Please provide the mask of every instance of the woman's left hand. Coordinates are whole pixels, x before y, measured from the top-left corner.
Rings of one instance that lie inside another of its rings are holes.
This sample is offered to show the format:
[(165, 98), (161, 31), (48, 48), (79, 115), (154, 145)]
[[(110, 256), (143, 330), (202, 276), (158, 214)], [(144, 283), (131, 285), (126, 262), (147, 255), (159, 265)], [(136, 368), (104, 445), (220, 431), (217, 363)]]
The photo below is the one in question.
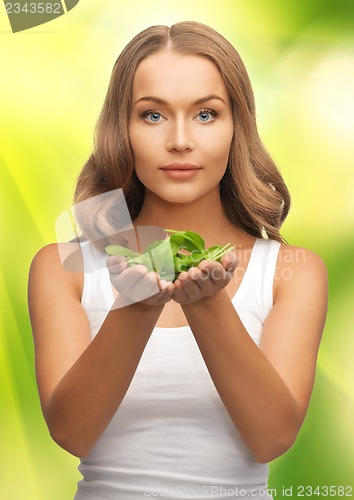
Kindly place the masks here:
[(180, 273), (178, 277), (174, 282), (175, 290), (173, 294), (173, 300), (183, 305), (191, 303), (213, 295), (218, 291), (225, 287), (231, 280), (237, 265), (237, 261), (235, 256), (232, 252), (228, 252), (222, 259), (221, 263), (213, 261), (203, 261), (196, 267), (191, 267), (188, 271)]

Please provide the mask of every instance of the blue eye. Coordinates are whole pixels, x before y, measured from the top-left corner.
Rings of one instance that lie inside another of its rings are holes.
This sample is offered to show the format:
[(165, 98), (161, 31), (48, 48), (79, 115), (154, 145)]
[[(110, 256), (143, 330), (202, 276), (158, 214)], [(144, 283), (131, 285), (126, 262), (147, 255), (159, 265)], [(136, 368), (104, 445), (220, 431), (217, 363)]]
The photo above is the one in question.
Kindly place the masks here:
[(209, 118), (209, 113), (203, 112), (199, 114), (201, 121), (207, 121)]
[(151, 113), (150, 117), (151, 119), (151, 121), (155, 122), (159, 121), (159, 120), (161, 116), (157, 113)]
[(159, 112), (155, 111), (149, 111), (145, 113), (144, 114), (144, 118), (146, 118), (148, 122), (152, 123), (156, 123), (160, 121), (161, 117), (161, 115)]
[(198, 115), (198, 116), (200, 119), (200, 121), (207, 123), (213, 121), (217, 113), (215, 111), (209, 110), (202, 110)]
[[(210, 109), (206, 109), (200, 111), (197, 116), (201, 122), (206, 123), (212, 123), (217, 115), (217, 112), (214, 111)], [(142, 116), (149, 123), (158, 123), (164, 118), (162, 114), (156, 110), (151, 110), (144, 112)]]

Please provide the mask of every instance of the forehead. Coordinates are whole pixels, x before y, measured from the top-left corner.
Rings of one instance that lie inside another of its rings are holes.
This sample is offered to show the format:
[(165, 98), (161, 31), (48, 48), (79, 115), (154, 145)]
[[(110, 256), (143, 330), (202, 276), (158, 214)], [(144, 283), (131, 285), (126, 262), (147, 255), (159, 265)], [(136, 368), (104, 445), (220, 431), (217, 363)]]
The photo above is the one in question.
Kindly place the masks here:
[(145, 59), (139, 64), (134, 77), (133, 86), (133, 99), (138, 99), (144, 96), (154, 96), (171, 101), (180, 98), (187, 98), (191, 101), (205, 95), (217, 93), (226, 100), (228, 94), (222, 77), (218, 69), (214, 63), (204, 57), (179, 54), (169, 50), (152, 55)]

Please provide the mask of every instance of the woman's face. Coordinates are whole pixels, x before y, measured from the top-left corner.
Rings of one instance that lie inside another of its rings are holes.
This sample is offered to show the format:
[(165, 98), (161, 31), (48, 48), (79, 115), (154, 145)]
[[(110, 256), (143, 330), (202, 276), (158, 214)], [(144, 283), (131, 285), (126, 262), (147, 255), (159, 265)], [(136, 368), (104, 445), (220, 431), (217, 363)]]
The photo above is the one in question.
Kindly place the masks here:
[(233, 132), (233, 124), (231, 108), (227, 91), (219, 70), (212, 62), (203, 57), (178, 54), (170, 50), (165, 50), (144, 59), (137, 68), (133, 83), (132, 96), (132, 109), (129, 122), (129, 131), (130, 141), (134, 156), (136, 174), (147, 190), (145, 196), (154, 195), (173, 203), (188, 203), (219, 189), (219, 183), (226, 169)]

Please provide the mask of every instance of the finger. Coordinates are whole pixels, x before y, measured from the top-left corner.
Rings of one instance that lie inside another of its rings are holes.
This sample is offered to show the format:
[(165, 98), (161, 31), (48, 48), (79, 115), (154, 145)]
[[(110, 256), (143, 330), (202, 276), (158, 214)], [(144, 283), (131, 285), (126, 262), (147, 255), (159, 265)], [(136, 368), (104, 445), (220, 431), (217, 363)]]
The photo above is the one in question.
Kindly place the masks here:
[(135, 287), (135, 290), (139, 288), (139, 293), (146, 294), (145, 296), (148, 297), (148, 296), (152, 296), (160, 292), (160, 290), (158, 284), (158, 275), (154, 272), (147, 272), (144, 276), (141, 282), (136, 283)]
[(142, 285), (143, 289), (142, 293), (143, 293), (145, 297), (152, 297), (152, 301), (157, 301), (157, 303), (164, 303), (172, 299), (172, 294), (174, 290), (174, 286), (172, 282), (163, 279), (161, 280), (159, 275), (155, 272), (150, 272), (145, 275)]
[(192, 267), (190, 268), (189, 269), (187, 273), (186, 273), (189, 279), (192, 280), (198, 279), (201, 275), (202, 274), (202, 270), (197, 267)]
[(186, 295), (187, 299), (191, 300), (195, 300), (201, 297), (201, 289), (196, 280), (200, 273), (200, 271), (196, 268), (190, 268), (187, 273), (183, 273), (180, 277), (180, 281)]
[(188, 272), (189, 276), (198, 287), (200, 292), (200, 298), (211, 295), (215, 291), (215, 285), (210, 278), (210, 270), (208, 267), (202, 266), (202, 269), (196, 268), (190, 268)]
[(188, 276), (198, 287), (202, 296), (209, 295), (212, 291), (214, 285), (210, 277), (210, 271), (208, 267), (202, 267), (202, 270), (198, 267), (193, 267), (188, 270)]
[(217, 288), (222, 288), (228, 284), (232, 277), (233, 271), (226, 271), (223, 266), (219, 263), (214, 261), (203, 261), (200, 265), (202, 273), (204, 274), (206, 283), (210, 282), (213, 286), (217, 285)]
[(231, 272), (235, 271), (236, 268), (238, 263), (237, 260), (236, 254), (233, 252), (229, 252), (223, 256), (221, 260), (221, 262), (225, 270)]
[(173, 291), (168, 288), (170, 287), (168, 287), (161, 292), (160, 293), (159, 302), (160, 304), (164, 304), (172, 300), (173, 296)]
[(129, 296), (129, 295), (132, 290), (144, 277), (148, 271), (146, 267), (142, 265), (138, 265), (126, 269), (123, 273), (116, 275), (112, 274), (110, 277), (112, 283), (119, 293)]
[(215, 277), (219, 273), (224, 271), (223, 265), (215, 261), (211, 261), (205, 260), (198, 265), (198, 269), (205, 274), (210, 276), (215, 273)]
[(106, 265), (110, 273), (116, 274), (120, 273), (128, 267), (128, 263), (126, 259), (122, 256), (112, 256), (107, 259)]
[(174, 283), (175, 291), (174, 289), (173, 296), (173, 300), (178, 303), (185, 303), (187, 300), (187, 296), (182, 284), (178, 277)]
[(159, 280), (158, 283), (159, 287), (161, 291), (165, 292), (170, 291), (171, 293), (174, 289), (173, 283), (171, 281), (167, 281), (163, 279), (164, 280)]
[(113, 256), (108, 256), (107, 261), (107, 263), (117, 264), (128, 260), (123, 256), (121, 255), (111, 255)]
[(168, 285), (168, 282), (166, 280), (162, 279), (163, 280), (158, 281), (158, 285), (161, 292), (162, 291), (166, 289)]
[(173, 292), (171, 291), (167, 288), (156, 295), (145, 299), (142, 301), (144, 304), (151, 305), (162, 305), (170, 301), (173, 297)]

